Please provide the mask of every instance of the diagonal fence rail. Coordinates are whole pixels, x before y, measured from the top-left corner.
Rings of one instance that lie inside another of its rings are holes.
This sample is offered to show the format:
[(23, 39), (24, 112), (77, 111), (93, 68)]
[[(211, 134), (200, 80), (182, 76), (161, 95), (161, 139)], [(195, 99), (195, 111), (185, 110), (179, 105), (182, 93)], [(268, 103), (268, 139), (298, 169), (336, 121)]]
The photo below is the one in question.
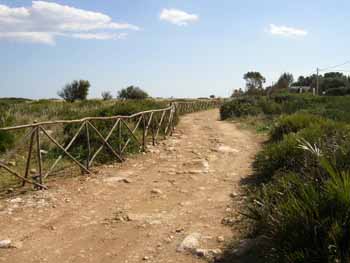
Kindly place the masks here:
[[(173, 132), (178, 116), (184, 114), (217, 107), (221, 104), (221, 101), (209, 101), (181, 102), (173, 103), (167, 108), (144, 111), (128, 116), (94, 117), (88, 117), (76, 120), (67, 120), (49, 121), (11, 127), (0, 128), (0, 131), (7, 132), (12, 132), (19, 131), (23, 134), (22, 138), (18, 140), (14, 148), (4, 154), (0, 159), (0, 169), (4, 170), (7, 175), (12, 175), (21, 181), (23, 186), (27, 183), (33, 185), (35, 189), (48, 189), (44, 182), (47, 177), (53, 174), (56, 167), (64, 160), (71, 162), (84, 173), (89, 174), (96, 161), (103, 152), (103, 150), (107, 151), (108, 158), (112, 157), (115, 161), (122, 162), (125, 160), (125, 155), (128, 147), (132, 147), (138, 152), (145, 151), (150, 139), (155, 146), (161, 134), (165, 138)], [(57, 138), (61, 129), (68, 130), (69, 138)], [(14, 165), (14, 160), (21, 160), (22, 165)], [(50, 158), (46, 157), (50, 153), (43, 148), (50, 149), (51, 154)], [(19, 148), (25, 146), (19, 155)], [(30, 169), (35, 165), (36, 169)], [(48, 159), (52, 160), (49, 165)], [(1, 172), (0, 176), (5, 176)]]

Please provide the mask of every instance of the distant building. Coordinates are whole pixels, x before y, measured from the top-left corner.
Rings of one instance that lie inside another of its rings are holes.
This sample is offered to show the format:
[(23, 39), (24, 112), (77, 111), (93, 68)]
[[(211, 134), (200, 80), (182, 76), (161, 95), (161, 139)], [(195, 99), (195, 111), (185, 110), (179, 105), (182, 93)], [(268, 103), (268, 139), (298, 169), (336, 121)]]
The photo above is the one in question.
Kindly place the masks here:
[(288, 88), (291, 89), (289, 90), (300, 93), (311, 92), (312, 90), (313, 89), (309, 86), (292, 86)]

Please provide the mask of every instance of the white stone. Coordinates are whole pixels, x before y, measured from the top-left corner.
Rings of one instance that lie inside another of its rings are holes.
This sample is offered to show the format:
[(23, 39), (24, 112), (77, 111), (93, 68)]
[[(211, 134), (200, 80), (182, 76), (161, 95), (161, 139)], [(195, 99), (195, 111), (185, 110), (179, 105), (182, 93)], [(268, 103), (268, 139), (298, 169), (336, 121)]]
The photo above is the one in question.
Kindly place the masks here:
[(177, 250), (179, 252), (184, 252), (186, 251), (195, 252), (199, 245), (199, 240), (201, 236), (199, 233), (191, 233), (190, 235), (186, 236), (186, 237), (178, 247)]
[(11, 246), (11, 240), (7, 239), (3, 240), (0, 240), (0, 248), (10, 248)]
[(8, 202), (13, 203), (19, 203), (23, 202), (22, 198), (19, 197), (17, 198), (12, 199)]
[(225, 241), (225, 238), (222, 236), (218, 236), (217, 239), (218, 243), (219, 241), (220, 243)]
[(238, 150), (225, 145), (222, 145), (218, 147), (217, 150), (218, 152), (225, 153), (237, 153), (240, 151)]
[(112, 183), (121, 182), (125, 180), (127, 178), (123, 177), (108, 177), (110, 178), (106, 178), (102, 181), (109, 183)]

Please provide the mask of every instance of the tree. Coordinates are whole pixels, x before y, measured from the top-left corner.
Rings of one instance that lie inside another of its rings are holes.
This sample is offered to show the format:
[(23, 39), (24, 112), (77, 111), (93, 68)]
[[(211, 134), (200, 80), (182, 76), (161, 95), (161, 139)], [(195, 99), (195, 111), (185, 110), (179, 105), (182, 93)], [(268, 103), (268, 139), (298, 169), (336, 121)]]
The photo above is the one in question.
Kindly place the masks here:
[(76, 100), (86, 100), (90, 86), (90, 85), (89, 81), (85, 80), (75, 80), (71, 83), (66, 84), (64, 88), (58, 92), (58, 96), (69, 102), (73, 102)]
[(313, 74), (313, 75), (305, 77), (303, 76), (299, 76), (298, 80), (291, 85), (293, 86), (305, 86), (313, 88), (317, 87), (316, 86), (316, 82), (317, 78), (316, 74)]
[(242, 96), (244, 93), (242, 89), (240, 87), (239, 89), (235, 89), (231, 95), (231, 98)]
[[(322, 91), (324, 91), (329, 94), (333, 92), (330, 92), (330, 90), (334, 89), (345, 88), (349, 88), (350, 84), (347, 75), (346, 77), (343, 73), (337, 72), (328, 72), (330, 73), (325, 73), (323, 77), (321, 82), (320, 89)], [(336, 93), (338, 92), (336, 91), (335, 91)]]
[(276, 89), (280, 90), (284, 89), (288, 89), (293, 82), (294, 82), (294, 78), (292, 74), (287, 72), (282, 74), (276, 84)]
[[(350, 88), (350, 81), (349, 76), (347, 76), (340, 72), (328, 72), (323, 75), (319, 75), (318, 77), (319, 81), (319, 88), (320, 92), (327, 94), (337, 94), (341, 95), (345, 92), (347, 92), (346, 90)], [(298, 82), (293, 83), (292, 86), (308, 86), (312, 88), (316, 88), (317, 78), (317, 74), (312, 74), (314, 75), (303, 77), (305, 76), (300, 76), (297, 81)], [(334, 92), (330, 90), (334, 89), (336, 89)]]
[(263, 88), (263, 83), (267, 82), (266, 81), (266, 79), (262, 76), (260, 72), (247, 72), (243, 77), (246, 82), (246, 88), (248, 93), (251, 93), (256, 91), (257, 90), (262, 90)]
[(121, 99), (137, 99), (135, 100), (145, 99), (149, 97), (149, 95), (144, 91), (141, 88), (133, 86), (130, 86), (126, 88), (119, 91), (118, 94), (118, 98)]
[(211, 100), (212, 99), (215, 99), (215, 95), (210, 95)]
[(111, 93), (112, 92), (106, 91), (104, 93), (103, 91), (101, 95), (103, 99), (103, 100), (107, 101), (105, 100), (111, 100), (113, 97)]

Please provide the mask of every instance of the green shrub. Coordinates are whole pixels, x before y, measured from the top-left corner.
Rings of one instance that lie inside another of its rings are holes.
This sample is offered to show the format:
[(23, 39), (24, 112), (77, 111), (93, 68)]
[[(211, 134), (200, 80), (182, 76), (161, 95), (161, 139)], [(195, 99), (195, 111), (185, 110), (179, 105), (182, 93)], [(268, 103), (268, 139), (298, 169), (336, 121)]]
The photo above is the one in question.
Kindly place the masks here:
[(326, 90), (326, 94), (330, 96), (344, 96), (350, 94), (350, 89), (346, 87), (340, 87), (338, 88), (334, 88)]
[[(254, 219), (254, 232), (250, 234), (262, 235), (269, 241), (261, 248), (264, 252), (263, 262), (350, 262), (350, 173), (345, 171), (350, 171), (350, 129), (348, 124), (350, 120), (350, 97), (344, 96), (313, 96), (309, 94), (301, 94), (279, 93), (271, 97), (247, 98), (226, 103), (221, 109), (221, 119), (258, 114), (262, 114), (261, 119), (272, 120), (276, 115), (285, 114), (278, 118), (270, 131), (270, 139), (257, 155), (253, 165), (258, 184), (254, 184), (255, 188), (250, 188), (250, 205), (248, 214), (250, 218)], [(318, 150), (311, 151), (299, 146), (306, 140), (309, 148)]]
[(105, 91), (101, 93), (102, 99), (106, 101), (106, 100), (110, 100), (114, 98), (113, 97), (111, 93), (112, 92), (106, 91)]
[(315, 123), (306, 128), (302, 129), (296, 133), (285, 134), (282, 140), (275, 142), (266, 144), (262, 151), (260, 151), (257, 155), (253, 165), (257, 174), (263, 177), (263, 179), (269, 180), (275, 175), (282, 172), (301, 172), (307, 170), (312, 171), (315, 167), (315, 158), (307, 154), (301, 149), (298, 146), (301, 140), (306, 140), (313, 144), (317, 144), (323, 151), (325, 156), (334, 160), (338, 156), (340, 168), (350, 167), (350, 163), (345, 160), (350, 153), (349, 149), (350, 145), (349, 139), (350, 133), (349, 127), (347, 125), (329, 120), (324, 120), (319, 123)]
[[(0, 132), (0, 153), (2, 153), (4, 152), (13, 146), (14, 142), (15, 139), (13, 134), (11, 132), (1, 131)], [(9, 126), (13, 124), (13, 119), (8, 112), (8, 106), (5, 104), (0, 104), (0, 112), (2, 112), (2, 114), (0, 117), (0, 127), (4, 127)]]
[(264, 114), (269, 115), (273, 115), (280, 114), (282, 113), (282, 109), (281, 105), (271, 100), (266, 97), (260, 97), (257, 104), (261, 109)]
[[(70, 153), (82, 162), (92, 157), (92, 155), (104, 144), (101, 138), (92, 127), (89, 126), (89, 139), (91, 152), (89, 157), (87, 134), (85, 128), (80, 132), (70, 150)], [(118, 126), (114, 131), (110, 137), (108, 141), (112, 147), (114, 151), (118, 152), (119, 144), (124, 145), (126, 141), (130, 138), (129, 133), (124, 126), (121, 132), (121, 138), (119, 138)], [(115, 121), (90, 121), (102, 135), (105, 138), (114, 125)], [(95, 160), (96, 163), (101, 164), (111, 162), (116, 160), (116, 157), (112, 154), (110, 149), (106, 146), (104, 146), (102, 151), (99, 154)], [(69, 124), (64, 126), (64, 143), (67, 145), (74, 135), (78, 130), (81, 124)], [(132, 139), (128, 145), (127, 152), (131, 153), (139, 150), (139, 145)], [(137, 131), (136, 136), (140, 137), (138, 132)]]
[(229, 119), (227, 118), (242, 117), (247, 116), (252, 115), (250, 116), (255, 116), (263, 112), (262, 111), (259, 107), (258, 108), (257, 101), (259, 99), (252, 97), (242, 97), (244, 98), (240, 98), (234, 99), (223, 104), (221, 108), (220, 109), (220, 115), (222, 120)]
[(264, 181), (270, 180), (278, 172), (293, 170), (301, 168), (303, 157), (303, 151), (298, 148), (298, 137), (294, 134), (290, 134), (285, 136), (283, 140), (280, 142), (268, 144), (258, 153), (253, 164), (256, 173), (261, 177), (260, 179)]
[(68, 102), (73, 102), (77, 100), (86, 100), (89, 92), (90, 85), (89, 81), (85, 80), (75, 80), (70, 83), (67, 83), (62, 90), (58, 91), (58, 95), (63, 99)]
[(295, 133), (303, 129), (311, 126), (312, 125), (324, 122), (326, 122), (326, 120), (318, 116), (306, 113), (294, 113), (296, 114), (282, 116), (278, 119), (273, 127), (270, 132), (270, 137), (272, 141), (278, 141), (282, 139), (284, 135), (286, 135), (290, 133)]
[(308, 95), (301, 95), (303, 96), (297, 95), (286, 95), (282, 96), (273, 98), (276, 102), (280, 101), (281, 106), (282, 110), (283, 113), (290, 114), (294, 113), (302, 109), (308, 109), (313, 106), (315, 102), (314, 99), (315, 97)]
[(150, 96), (145, 91), (138, 87), (133, 86), (129, 86), (129, 87), (123, 89), (119, 91), (118, 92), (118, 97), (119, 99), (132, 100), (142, 100), (147, 98)]
[(154, 100), (141, 100), (135, 101), (131, 100), (128, 100), (124, 101), (120, 101), (114, 104), (113, 105), (100, 110), (97, 110), (96, 114), (93, 116), (112, 116), (121, 115), (128, 116), (139, 112), (144, 111), (155, 109), (165, 108), (169, 106), (168, 105), (167, 103), (158, 102)]
[(14, 142), (14, 136), (8, 132), (2, 131), (0, 131), (0, 153), (2, 153), (4, 152), (13, 146)]
[[(138, 101), (124, 101), (115, 103), (111, 106), (102, 108), (97, 110), (89, 116), (105, 117), (112, 116), (127, 116), (144, 111), (156, 109), (165, 108), (169, 105), (151, 100), (142, 100)], [(72, 154), (82, 161), (88, 159), (87, 136), (85, 129), (79, 134), (79, 135), (70, 150)], [(118, 129), (115, 129), (108, 141), (115, 151), (121, 142), (122, 146), (130, 137), (129, 131), (123, 126), (120, 139), (119, 137)], [(103, 120), (104, 121), (92, 121), (92, 123), (105, 138), (113, 126), (116, 120), (111, 120), (107, 121)], [(68, 144), (71, 139), (78, 130), (81, 124), (68, 124), (64, 126), (64, 144)], [(90, 145), (93, 154), (101, 145), (102, 143), (100, 136), (90, 127), (89, 129)], [(115, 156), (111, 154), (109, 148), (105, 147), (96, 160), (97, 163), (106, 163), (115, 160)], [(127, 152), (131, 153), (139, 151), (139, 146), (133, 138), (128, 145)], [(139, 128), (136, 132), (136, 136), (140, 138), (142, 133), (143, 122), (141, 122)], [(127, 124), (131, 127), (136, 124), (137, 120), (136, 117)], [(161, 116), (157, 116), (159, 121)], [(164, 119), (165, 124), (168, 119)], [(155, 123), (154, 119), (151, 126)]]
[(255, 220), (255, 228), (258, 234), (262, 234), (269, 240), (268, 244), (270, 248), (266, 253), (266, 262), (288, 262), (292, 263), (299, 262), (350, 262), (350, 172), (336, 172), (325, 158), (320, 161), (320, 169), (327, 172), (324, 180), (316, 182), (310, 178), (310, 174), (296, 174), (290, 173), (274, 180), (262, 188), (252, 199), (256, 200), (249, 208), (249, 217)]

